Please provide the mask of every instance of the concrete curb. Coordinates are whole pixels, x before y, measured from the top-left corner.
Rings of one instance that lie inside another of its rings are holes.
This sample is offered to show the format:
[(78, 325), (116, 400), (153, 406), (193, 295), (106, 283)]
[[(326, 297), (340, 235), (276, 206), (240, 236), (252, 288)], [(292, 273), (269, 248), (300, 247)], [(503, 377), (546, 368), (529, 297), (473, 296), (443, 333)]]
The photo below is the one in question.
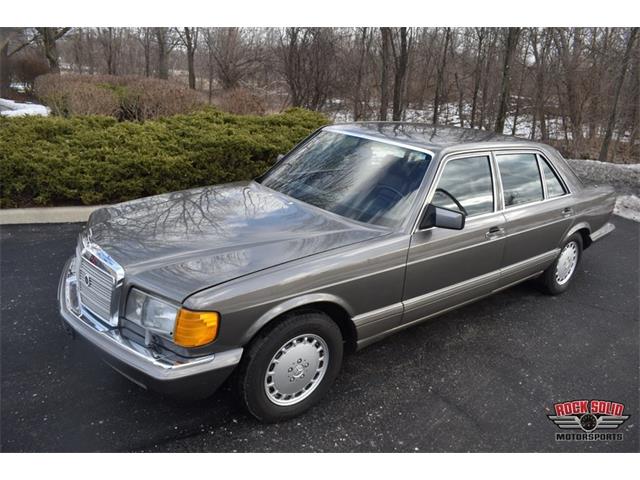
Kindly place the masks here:
[(55, 207), (33, 208), (0, 209), (0, 225), (25, 224), (52, 223), (65, 223), (86, 222), (90, 214), (95, 210), (103, 206), (84, 206), (80, 207)]

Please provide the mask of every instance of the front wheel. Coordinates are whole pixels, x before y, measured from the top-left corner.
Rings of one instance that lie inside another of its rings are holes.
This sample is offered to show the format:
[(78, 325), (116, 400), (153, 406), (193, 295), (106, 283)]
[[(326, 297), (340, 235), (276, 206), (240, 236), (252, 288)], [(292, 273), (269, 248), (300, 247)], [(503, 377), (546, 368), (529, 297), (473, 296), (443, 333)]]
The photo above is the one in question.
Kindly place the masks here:
[(239, 392), (244, 403), (249, 412), (258, 419), (265, 422), (274, 422), (288, 419), (299, 415), (313, 406), (326, 394), (338, 373), (342, 362), (343, 350), (343, 340), (339, 327), (326, 314), (319, 312), (300, 312), (289, 316), (260, 334), (252, 342), (245, 352), (238, 373)]
[(580, 234), (574, 234), (566, 240), (561, 249), (560, 253), (555, 261), (544, 273), (542, 277), (542, 282), (546, 292), (552, 295), (557, 295), (562, 293), (568, 289), (570, 283), (575, 275), (576, 270), (582, 255), (583, 246), (582, 242), (582, 238)]

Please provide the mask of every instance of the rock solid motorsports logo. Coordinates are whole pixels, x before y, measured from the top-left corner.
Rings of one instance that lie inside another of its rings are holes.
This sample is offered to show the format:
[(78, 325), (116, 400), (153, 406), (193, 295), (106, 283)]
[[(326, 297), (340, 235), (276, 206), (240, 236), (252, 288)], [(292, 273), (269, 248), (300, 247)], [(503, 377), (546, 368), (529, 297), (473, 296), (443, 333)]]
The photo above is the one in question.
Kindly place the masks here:
[(581, 430), (577, 432), (556, 432), (555, 437), (556, 441), (593, 441), (597, 440), (608, 441), (623, 441), (623, 433), (617, 432), (610, 432), (621, 426), (631, 415), (624, 415), (624, 404), (610, 401), (588, 400), (577, 400), (554, 404), (555, 414), (547, 417), (563, 430)]

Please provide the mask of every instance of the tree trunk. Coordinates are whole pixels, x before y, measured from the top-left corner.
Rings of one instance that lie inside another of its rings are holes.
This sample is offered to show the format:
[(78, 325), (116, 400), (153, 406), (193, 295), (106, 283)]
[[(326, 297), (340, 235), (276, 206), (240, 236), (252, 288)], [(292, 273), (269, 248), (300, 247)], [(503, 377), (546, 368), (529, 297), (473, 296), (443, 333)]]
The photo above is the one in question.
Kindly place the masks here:
[(404, 101), (409, 53), (407, 39), (407, 27), (400, 27), (400, 50), (394, 59), (395, 63), (394, 93), (393, 96), (393, 110), (392, 117), (393, 121), (401, 121), (404, 108)]
[(444, 80), (444, 72), (446, 67), (447, 55), (450, 39), (451, 30), (448, 26), (445, 30), (445, 37), (440, 64), (438, 68), (438, 73), (434, 98), (433, 117), (432, 122), (434, 125), (438, 123), (439, 111)]
[(158, 45), (158, 77), (161, 79), (168, 79), (168, 56), (167, 35), (166, 28), (158, 27), (160, 28), (155, 28), (155, 34)]
[(145, 77), (150, 77), (150, 52), (150, 44), (149, 46), (148, 44), (144, 46), (144, 59), (145, 63), (144, 68), (144, 73)]
[(522, 65), (518, 90), (515, 107), (514, 117), (511, 134), (515, 136), (517, 128), (517, 124), (520, 113), (521, 103), (523, 95), (524, 87), (524, 82), (526, 74), (527, 66), (528, 43), (523, 50), (524, 52), (522, 61)]
[(501, 87), (501, 92), (497, 116), (495, 126), (495, 132), (501, 134), (503, 133), (508, 107), (510, 100), (511, 74), (511, 64), (517, 45), (520, 32), (520, 28), (509, 27), (507, 32), (506, 47)]
[(53, 27), (37, 27), (36, 29), (40, 34), (44, 51), (45, 57), (49, 65), (50, 71), (53, 73), (60, 73), (59, 59), (59, 55), (57, 47), (57, 40), (69, 31), (71, 27), (67, 27), (60, 29)]
[(470, 122), (470, 127), (474, 129), (477, 111), (478, 97), (482, 76), (482, 64), (484, 60), (483, 53), (483, 45), (485, 34), (485, 29), (484, 28), (477, 29), (478, 37), (478, 42), (476, 56), (476, 61), (474, 71), (474, 82), (472, 98), (472, 102)]
[(491, 60), (494, 53), (497, 36), (494, 28), (490, 32), (490, 42), (487, 50), (484, 68), (484, 78), (482, 84), (482, 104), (480, 112), (480, 117), (479, 124), (480, 128), (484, 128), (491, 123), (487, 118), (487, 107), (490, 94), (490, 87), (489, 78), (492, 71), (492, 62)]
[(458, 91), (458, 115), (459, 119), (460, 127), (464, 128), (464, 115), (463, 111), (464, 107), (464, 90), (457, 71), (455, 73), (455, 80)]
[(609, 148), (612, 136), (616, 123), (618, 101), (620, 96), (627, 70), (632, 49), (639, 29), (638, 27), (634, 27), (631, 31), (628, 40), (620, 69), (618, 75), (613, 102), (610, 113), (604, 140), (600, 152), (599, 161), (607, 161)]
[(381, 91), (380, 96), (380, 105), (379, 120), (386, 121), (388, 112), (388, 95), (389, 71), (391, 40), (391, 31), (389, 27), (382, 27), (380, 28), (382, 39), (381, 55), (382, 59), (381, 74), (381, 80), (380, 87)]
[(640, 49), (636, 48), (635, 53), (631, 76), (632, 94), (632, 107), (630, 117), (631, 124), (630, 135), (630, 155), (632, 162), (640, 162), (640, 138), (639, 140), (640, 123)]
[(548, 134), (546, 126), (545, 99), (546, 77), (546, 61), (550, 44), (550, 34), (545, 30), (539, 46), (538, 41), (538, 37), (536, 29), (534, 28), (531, 36), (533, 51), (536, 67), (534, 118), (532, 126), (532, 139), (536, 138), (536, 122), (540, 121), (540, 133), (542, 141), (548, 141)]
[(3, 43), (2, 47), (0, 49), (0, 96), (5, 98), (9, 95), (10, 91), (10, 82), (9, 63), (9, 59), (8, 52), (9, 46), (8, 41)]
[(189, 88), (194, 89), (194, 91), (196, 87), (195, 64), (195, 53), (197, 46), (197, 42), (198, 30), (193, 28), (185, 27), (183, 41), (187, 50), (188, 76)]
[(361, 39), (360, 52), (356, 74), (356, 83), (354, 97), (354, 121), (358, 121), (362, 116), (362, 101), (361, 97), (365, 63), (365, 58), (367, 50), (367, 37), (368, 31), (367, 27), (363, 27)]

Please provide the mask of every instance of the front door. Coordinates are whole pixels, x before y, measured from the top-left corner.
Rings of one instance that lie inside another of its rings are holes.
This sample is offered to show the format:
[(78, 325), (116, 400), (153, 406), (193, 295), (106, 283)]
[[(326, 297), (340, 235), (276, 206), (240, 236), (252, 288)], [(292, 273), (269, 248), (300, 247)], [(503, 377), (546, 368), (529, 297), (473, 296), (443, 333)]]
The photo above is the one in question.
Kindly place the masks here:
[(405, 309), (403, 324), (416, 322), (448, 308), (490, 293), (497, 284), (499, 278), (504, 246), (505, 220), (499, 206), (497, 195), (495, 166), (489, 153), (476, 153), (449, 157), (441, 164), (429, 197), (432, 205), (459, 210), (461, 205), (466, 212), (466, 223), (462, 231), (434, 227), (414, 232), (408, 254), (403, 300)]

